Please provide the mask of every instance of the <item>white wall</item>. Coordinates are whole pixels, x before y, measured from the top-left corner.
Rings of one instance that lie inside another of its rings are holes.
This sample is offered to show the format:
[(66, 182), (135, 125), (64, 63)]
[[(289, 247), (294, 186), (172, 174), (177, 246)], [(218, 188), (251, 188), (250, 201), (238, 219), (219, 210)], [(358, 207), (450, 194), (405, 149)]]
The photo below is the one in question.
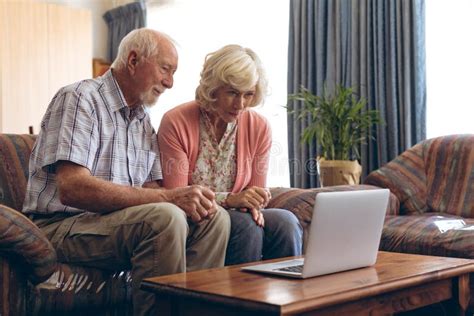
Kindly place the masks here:
[(107, 26), (102, 16), (107, 11), (115, 7), (129, 3), (134, 2), (133, 0), (39, 0), (43, 2), (54, 3), (73, 7), (89, 9), (91, 11), (92, 19), (93, 53), (93, 57), (96, 58), (107, 59), (107, 35), (108, 31)]
[(449, 2), (441, 0), (426, 1), (426, 58), (427, 80), (427, 138), (451, 134), (474, 133), (474, 127), (472, 111), (474, 101), (471, 94), (474, 84), (474, 43), (472, 36), (474, 29), (474, 21), (472, 17), (474, 13), (474, 0), (454, 0)]
[[(260, 57), (267, 73), (270, 91), (263, 106), (259, 106), (254, 109), (264, 115), (270, 122), (272, 129), (273, 142), (271, 151), (267, 181), (269, 187), (283, 186), (288, 187), (290, 183), (289, 172), (287, 134), (287, 115), (285, 107), (287, 98), (287, 67), (289, 0), (225, 0), (173, 0), (164, 5), (148, 6), (147, 16), (148, 26), (167, 33), (175, 39), (178, 45), (179, 61), (173, 88), (162, 95), (156, 106), (150, 110), (153, 126), (158, 129), (162, 116), (166, 111), (179, 104), (194, 99), (194, 94), (199, 81), (205, 55), (227, 44), (239, 44), (253, 49)], [(264, 13), (271, 7), (271, 14)], [(185, 20), (187, 27), (182, 27)]]

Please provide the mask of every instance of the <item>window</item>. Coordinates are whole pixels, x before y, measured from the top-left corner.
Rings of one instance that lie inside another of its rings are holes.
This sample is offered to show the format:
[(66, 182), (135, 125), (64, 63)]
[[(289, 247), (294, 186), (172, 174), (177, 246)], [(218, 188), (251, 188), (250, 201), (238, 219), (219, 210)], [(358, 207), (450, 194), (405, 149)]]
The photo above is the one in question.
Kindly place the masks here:
[(451, 134), (474, 133), (474, 124), (471, 110), (474, 106), (474, 100), (471, 93), (474, 88), (474, 43), (472, 39), (474, 31), (474, 0), (455, 0), (451, 1), (431, 0), (426, 2), (426, 57), (427, 79), (427, 138)]
[(272, 126), (273, 140), (267, 184), (269, 187), (282, 186), (289, 187), (287, 131), (287, 117), (286, 110), (282, 107), (286, 105), (287, 91), (287, 68), (289, 1), (257, 0), (198, 0), (174, 0), (165, 5), (149, 5), (147, 19), (148, 27), (162, 31), (173, 37), (178, 42), (179, 63), (175, 78), (174, 87), (161, 96), (159, 101), (155, 107), (151, 109), (151, 116), (154, 127), (158, 127), (162, 116), (166, 111), (175, 106), (194, 99), (194, 93), (199, 81), (200, 73), (206, 54), (228, 44), (238, 44), (252, 49), (259, 55), (265, 67), (269, 81), (270, 92), (264, 105), (255, 109), (269, 120)]

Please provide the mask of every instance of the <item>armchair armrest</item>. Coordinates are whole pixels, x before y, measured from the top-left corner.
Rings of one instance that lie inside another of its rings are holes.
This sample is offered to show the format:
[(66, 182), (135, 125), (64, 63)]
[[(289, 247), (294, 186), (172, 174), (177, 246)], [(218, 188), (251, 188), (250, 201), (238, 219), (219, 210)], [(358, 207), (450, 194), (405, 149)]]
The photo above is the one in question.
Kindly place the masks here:
[(0, 253), (4, 254), (6, 258), (11, 257), (18, 258), (20, 263), (26, 272), (26, 275), (31, 282), (35, 284), (39, 283), (45, 280), (55, 271), (57, 264), (57, 260), (56, 253), (52, 245), (41, 230), (29, 219), (19, 212), (0, 203)]
[[(268, 208), (276, 208), (287, 209), (296, 215), (303, 229), (303, 249), (305, 249), (308, 234), (308, 230), (311, 223), (313, 209), (316, 195), (321, 192), (347, 191), (380, 189), (379, 187), (370, 185), (341, 185), (339, 186), (333, 186), (329, 187), (308, 189), (290, 188), (270, 188), (272, 198), (269, 203)], [(389, 203), (387, 207), (387, 215), (398, 215), (400, 203), (397, 197), (391, 193)]]
[(371, 172), (366, 178), (364, 182), (366, 184), (390, 189), (391, 192), (396, 195), (400, 203), (400, 212), (402, 215), (421, 214), (429, 211), (427, 203), (427, 180), (425, 170), (425, 165), (423, 155), (423, 148), (422, 144), (417, 144), (377, 170)]

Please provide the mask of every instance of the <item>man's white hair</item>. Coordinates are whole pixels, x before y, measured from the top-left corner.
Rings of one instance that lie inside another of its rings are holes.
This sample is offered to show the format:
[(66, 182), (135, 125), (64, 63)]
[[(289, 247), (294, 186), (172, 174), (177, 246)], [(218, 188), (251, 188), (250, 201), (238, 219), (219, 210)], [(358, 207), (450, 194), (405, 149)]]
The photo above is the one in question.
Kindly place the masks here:
[(127, 60), (130, 52), (135, 51), (139, 57), (147, 58), (151, 56), (159, 54), (159, 38), (165, 38), (174, 43), (173, 39), (167, 35), (161, 32), (147, 28), (134, 29), (126, 35), (119, 44), (118, 53), (110, 68), (119, 69), (123, 69), (127, 67)]

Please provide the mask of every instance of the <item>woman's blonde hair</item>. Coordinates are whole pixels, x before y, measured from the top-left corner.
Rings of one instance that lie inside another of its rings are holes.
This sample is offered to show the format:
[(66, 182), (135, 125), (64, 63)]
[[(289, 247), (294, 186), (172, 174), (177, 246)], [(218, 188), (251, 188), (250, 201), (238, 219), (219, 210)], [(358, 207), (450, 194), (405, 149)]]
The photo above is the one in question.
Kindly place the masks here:
[(217, 89), (225, 85), (228, 85), (240, 91), (246, 91), (256, 87), (255, 95), (252, 103), (248, 107), (253, 107), (263, 103), (267, 92), (267, 82), (266, 75), (261, 62), (255, 52), (250, 49), (237, 45), (226, 45), (220, 49), (207, 55), (204, 64), (199, 85), (196, 90), (196, 99), (205, 109), (211, 109), (213, 104), (216, 100), (214, 93)]

